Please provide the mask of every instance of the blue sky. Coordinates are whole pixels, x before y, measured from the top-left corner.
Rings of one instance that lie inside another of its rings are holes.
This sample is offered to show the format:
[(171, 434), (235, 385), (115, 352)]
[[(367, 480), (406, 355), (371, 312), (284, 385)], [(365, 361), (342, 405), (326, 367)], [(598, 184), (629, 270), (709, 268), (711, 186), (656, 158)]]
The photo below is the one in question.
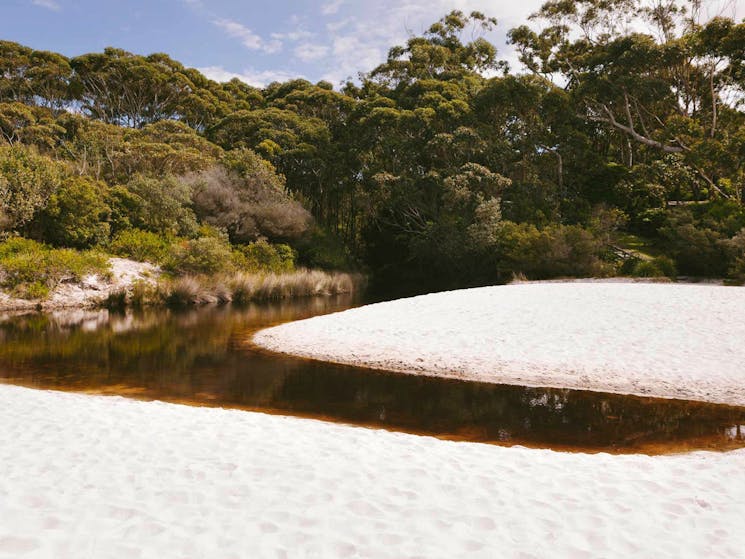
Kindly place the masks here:
[[(52, 50), (72, 56), (113, 46), (142, 54), (165, 52), (186, 65), (198, 68), (211, 78), (223, 81), (235, 76), (257, 86), (298, 76), (314, 81), (325, 79), (335, 84), (362, 71), (368, 71), (383, 61), (390, 46), (403, 43), (409, 33), (419, 34), (430, 24), (452, 9), (479, 10), (500, 20), (498, 30), (488, 38), (497, 46), (504, 58), (514, 63), (514, 55), (504, 41), (509, 28), (521, 23), (540, 6), (542, 0), (273, 0), (266, 1), (235, 0), (3, 0), (0, 15), (0, 38), (15, 41), (40, 50)], [(713, 0), (718, 4), (725, 4), (725, 14), (743, 16), (745, 0)]]

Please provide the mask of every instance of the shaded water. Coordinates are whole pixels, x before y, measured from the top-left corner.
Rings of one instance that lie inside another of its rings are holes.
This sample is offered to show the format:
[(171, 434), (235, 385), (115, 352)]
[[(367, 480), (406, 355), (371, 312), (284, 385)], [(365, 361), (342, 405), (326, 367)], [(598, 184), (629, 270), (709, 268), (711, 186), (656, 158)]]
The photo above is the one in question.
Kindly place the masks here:
[(654, 453), (698, 449), (726, 449), (745, 446), (745, 408), (561, 389), (519, 387), (389, 373), (269, 354), (250, 346), (251, 333), (268, 325), (347, 308), (355, 302), (347, 297), (260, 304), (243, 307), (208, 307), (178, 311), (156, 309), (114, 315), (106, 311), (76, 311), (3, 317), (0, 321), (0, 381), (41, 388), (113, 394), (194, 404), (240, 408), (326, 419), (456, 439), (569, 450)]

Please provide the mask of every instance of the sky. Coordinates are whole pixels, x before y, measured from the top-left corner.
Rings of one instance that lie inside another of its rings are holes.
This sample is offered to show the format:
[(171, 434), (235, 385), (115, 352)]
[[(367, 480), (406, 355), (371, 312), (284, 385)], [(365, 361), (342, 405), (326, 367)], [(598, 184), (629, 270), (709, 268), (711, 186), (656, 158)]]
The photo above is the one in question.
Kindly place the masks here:
[[(420, 34), (432, 23), (453, 9), (469, 12), (476, 9), (500, 20), (497, 29), (487, 37), (498, 49), (502, 58), (517, 66), (516, 57), (506, 42), (506, 33), (510, 28), (526, 22), (528, 15), (540, 8), (542, 0), (138, 0), (0, 0), (0, 39), (15, 41), (39, 50), (50, 50), (73, 56), (113, 46), (140, 54), (164, 52), (189, 67), (197, 68), (211, 78), (222, 82), (237, 77), (250, 84), (261, 87), (273, 81), (301, 77), (314, 82), (324, 79), (336, 85), (383, 62), (390, 47), (404, 43), (408, 36)], [(721, 11), (739, 18), (745, 16), (745, 0), (710, 0), (712, 13)]]

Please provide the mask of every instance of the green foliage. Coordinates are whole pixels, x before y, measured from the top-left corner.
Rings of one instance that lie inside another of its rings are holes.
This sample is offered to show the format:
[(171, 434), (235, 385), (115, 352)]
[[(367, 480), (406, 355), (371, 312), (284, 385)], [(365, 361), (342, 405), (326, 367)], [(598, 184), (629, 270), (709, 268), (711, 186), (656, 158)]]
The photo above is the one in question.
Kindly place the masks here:
[(0, 146), (0, 230), (14, 230), (23, 226), (32, 220), (36, 212), (45, 207), (51, 195), (61, 184), (64, 169), (56, 162), (37, 153), (35, 149), (16, 144), (9, 146)]
[(743, 256), (742, 225), (745, 214), (741, 207), (726, 201), (718, 201), (713, 203), (680, 208), (668, 212), (664, 223), (659, 230), (665, 249), (674, 259), (680, 274), (704, 277), (734, 277), (740, 274), (737, 261)]
[(745, 284), (745, 227), (730, 239), (727, 246), (730, 257), (730, 265), (726, 275), (734, 282), (741, 285)]
[(233, 258), (239, 266), (244, 269), (254, 271), (264, 271), (278, 273), (284, 273), (294, 271), (295, 263), (295, 253), (291, 247), (285, 244), (271, 244), (263, 240), (245, 245), (239, 245), (235, 248), (237, 255)]
[(677, 276), (677, 270), (673, 260), (665, 256), (662, 256), (651, 259), (632, 258), (623, 264), (622, 272), (634, 277), (653, 278), (660, 278), (665, 277), (673, 279)]
[(727, 236), (732, 236), (739, 232), (745, 225), (745, 206), (734, 201), (719, 199), (706, 204), (701, 204), (693, 206), (691, 210), (697, 225), (715, 230)]
[(120, 200), (127, 199), (122, 204), (126, 209), (126, 205), (131, 204), (129, 219), (132, 226), (166, 236), (177, 236), (192, 237), (197, 233), (198, 224), (191, 206), (191, 191), (187, 185), (173, 177), (167, 177), (162, 179), (150, 178), (138, 174), (127, 183), (126, 188), (131, 197), (120, 196)]
[(78, 251), (71, 249), (53, 249), (41, 243), (18, 237), (14, 237), (0, 243), (0, 261), (1, 283), (4, 288), (11, 289), (16, 296), (27, 298), (43, 298), (62, 281), (67, 280), (78, 281), (88, 274), (106, 274), (109, 269), (108, 257), (100, 252), (90, 251)]
[(171, 244), (170, 240), (152, 232), (135, 229), (128, 229), (120, 232), (113, 238), (108, 246), (108, 250), (115, 255), (143, 262), (150, 262), (156, 264), (161, 264), (165, 262), (169, 256), (171, 251)]
[(697, 226), (690, 211), (682, 210), (671, 212), (660, 232), (669, 252), (673, 256), (680, 274), (704, 277), (723, 277), (727, 271), (727, 259), (726, 237), (721, 233), (710, 228)]
[(354, 263), (348, 248), (339, 237), (331, 234), (319, 228), (314, 228), (310, 235), (301, 240), (296, 246), (298, 253), (297, 257), (298, 263), (310, 268), (318, 268), (328, 270), (342, 270), (354, 268)]
[(47, 206), (40, 215), (38, 222), (43, 231), (44, 240), (56, 246), (64, 246), (76, 248), (87, 248), (108, 241), (110, 226), (108, 222), (110, 211), (104, 197), (106, 185), (83, 177), (74, 177), (64, 181), (60, 187), (50, 198)]
[(53, 113), (47, 108), (30, 106), (19, 102), (0, 102), (0, 139), (4, 139), (11, 144), (20, 142), (28, 146), (34, 146), (40, 149), (48, 149), (53, 147), (65, 130), (55, 120)]
[(506, 278), (516, 274), (522, 274), (531, 279), (541, 279), (553, 277), (602, 277), (614, 272), (614, 268), (603, 260), (605, 247), (602, 241), (580, 226), (553, 225), (543, 229), (538, 229), (533, 225), (503, 222), (495, 234), (493, 247), (495, 263), (501, 277)]
[[(745, 72), (743, 68), (745, 25), (723, 17), (697, 23), (676, 2), (663, 2), (653, 8), (641, 0), (566, 0), (545, 2), (530, 25), (510, 30), (510, 41), (530, 73), (510, 73), (486, 38), (497, 22), (484, 14), (453, 11), (401, 46), (392, 47), (384, 63), (336, 92), (328, 83), (295, 79), (257, 89), (236, 80), (221, 85), (161, 53), (143, 57), (115, 48), (71, 58), (0, 40), (0, 135), (0, 189), (0, 227), (67, 246), (87, 246), (107, 236), (136, 228), (162, 238), (213, 237), (213, 243), (226, 244), (203, 226), (226, 232), (233, 243), (288, 242), (298, 250), (299, 263), (339, 268), (354, 262), (395, 283), (402, 279), (417, 290), (503, 281), (514, 271), (534, 277), (611, 273), (606, 254), (623, 234), (642, 235), (657, 252), (672, 257), (681, 274), (739, 275), (739, 231), (745, 227)], [(140, 237), (119, 239), (118, 250), (162, 261), (163, 244)], [(666, 262), (652, 261), (623, 271), (648, 275), (670, 272)], [(62, 180), (72, 172), (76, 186)]]
[(174, 244), (170, 254), (164, 265), (165, 269), (178, 275), (195, 274), (214, 274), (229, 271), (234, 268), (233, 257), (229, 244), (219, 238), (211, 237), (200, 237), (195, 239), (185, 240)]

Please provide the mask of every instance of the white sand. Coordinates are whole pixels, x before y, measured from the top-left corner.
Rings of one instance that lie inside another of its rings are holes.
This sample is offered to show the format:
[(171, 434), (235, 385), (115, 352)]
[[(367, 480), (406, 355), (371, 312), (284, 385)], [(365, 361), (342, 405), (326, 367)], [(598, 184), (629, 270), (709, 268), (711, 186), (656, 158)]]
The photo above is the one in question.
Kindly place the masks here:
[(255, 336), (255, 342), (270, 349), (318, 359), (414, 373), (459, 377), (482, 381), (526, 385), (575, 388), (745, 405), (745, 287), (625, 283), (528, 283), (448, 292), (377, 304), (291, 323), (262, 331)]
[(703, 452), (665, 457), (589, 455), (442, 441), (431, 438), (255, 413), (41, 391), (0, 384), (0, 557), (52, 559), (195, 559), (341, 557), (378, 558), (527, 558), (531, 557), (684, 558), (742, 557), (745, 549), (745, 450), (721, 454)]

